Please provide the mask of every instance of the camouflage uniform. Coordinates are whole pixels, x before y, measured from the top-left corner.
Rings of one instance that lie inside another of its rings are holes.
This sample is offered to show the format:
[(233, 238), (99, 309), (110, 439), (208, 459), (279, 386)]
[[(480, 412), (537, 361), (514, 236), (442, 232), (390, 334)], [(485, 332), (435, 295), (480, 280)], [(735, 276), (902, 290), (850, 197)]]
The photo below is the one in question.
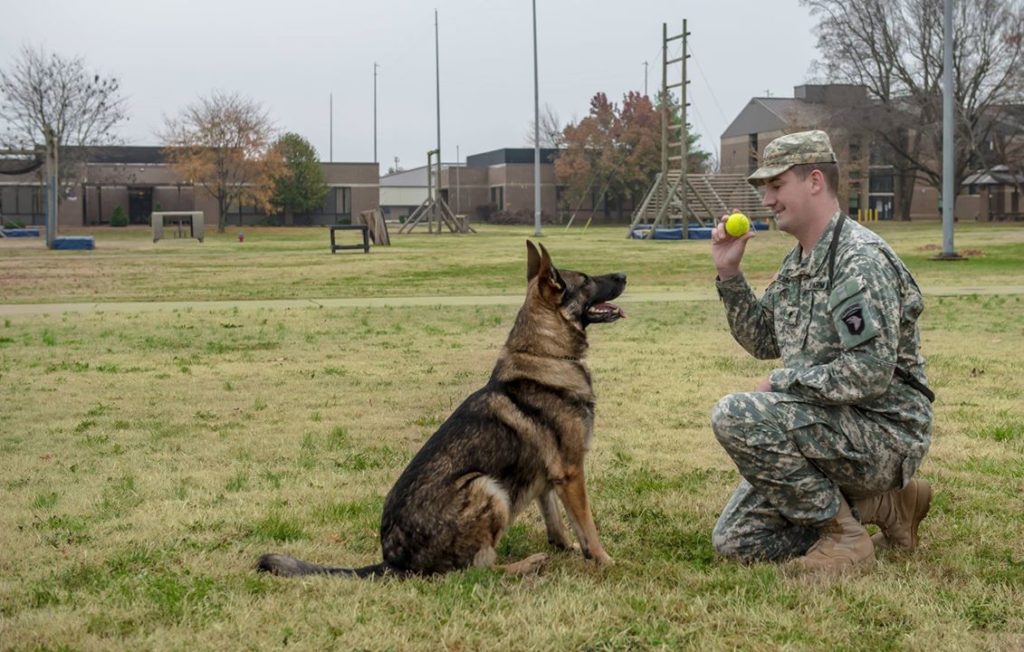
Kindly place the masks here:
[[(834, 258), (834, 269), (830, 280), (829, 250), (840, 215), (837, 211), (809, 256), (804, 257), (799, 244), (787, 255), (776, 278), (758, 300), (742, 274), (717, 283), (733, 336), (756, 359), (782, 358), (784, 367), (773, 371), (769, 378), (773, 391), (733, 394), (722, 398), (711, 412), (714, 434), (737, 465), (743, 479), (723, 511), (713, 533), (713, 545), (720, 554), (746, 561), (778, 559), (803, 554), (820, 536), (819, 528), (837, 515), (840, 491), (850, 502), (903, 487), (914, 474), (930, 444), (932, 406), (924, 394), (893, 375), (899, 366), (920, 383), (926, 384), (916, 321), (923, 308), (922, 293), (904, 264), (880, 237), (849, 219), (844, 220)], [(797, 157), (807, 142), (798, 140), (795, 148)]]

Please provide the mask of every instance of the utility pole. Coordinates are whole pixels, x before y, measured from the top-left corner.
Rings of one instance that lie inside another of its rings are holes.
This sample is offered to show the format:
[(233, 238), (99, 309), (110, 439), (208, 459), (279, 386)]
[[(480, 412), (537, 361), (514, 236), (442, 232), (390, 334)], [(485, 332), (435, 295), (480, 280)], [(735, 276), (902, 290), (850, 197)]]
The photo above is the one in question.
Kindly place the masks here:
[(537, 40), (536, 15), (536, 0), (532, 0), (533, 22), (534, 81), (535, 111), (535, 126), (534, 132), (535, 139), (534, 154), (534, 200), (535, 204), (534, 223), (534, 237), (542, 236), (541, 217), (540, 159), (539, 121), (539, 94)]
[(644, 97), (648, 96), (648, 68), (649, 62), (645, 60), (643, 63), (644, 71)]
[(52, 129), (48, 127), (45, 133), (46, 147), (46, 161), (45, 172), (46, 178), (45, 227), (46, 245), (48, 249), (53, 249), (57, 231), (59, 202), (59, 150), (57, 138)]
[(943, 249), (938, 259), (962, 259), (954, 250), (954, 232), (953, 234), (955, 200), (954, 183), (955, 167), (954, 163), (955, 141), (955, 129), (953, 57), (953, 0), (944, 0), (944, 52), (943, 75), (943, 158), (942, 191)]
[(378, 161), (377, 138), (377, 71), (380, 66), (378, 63), (374, 62), (373, 67), (373, 139), (374, 149), (373, 160), (376, 164)]
[(329, 162), (333, 163), (333, 93), (330, 93), (329, 100)]
[[(438, 13), (435, 8), (435, 64), (436, 98), (437, 134), (437, 144), (436, 148), (437, 156), (437, 188), (439, 197), (441, 165), (441, 142), (440, 119), (440, 97), (439, 74), (439, 46)], [(441, 230), (441, 221), (438, 208), (435, 201), (432, 208), (434, 218), (437, 220), (439, 235)], [(428, 156), (428, 180), (430, 173)]]

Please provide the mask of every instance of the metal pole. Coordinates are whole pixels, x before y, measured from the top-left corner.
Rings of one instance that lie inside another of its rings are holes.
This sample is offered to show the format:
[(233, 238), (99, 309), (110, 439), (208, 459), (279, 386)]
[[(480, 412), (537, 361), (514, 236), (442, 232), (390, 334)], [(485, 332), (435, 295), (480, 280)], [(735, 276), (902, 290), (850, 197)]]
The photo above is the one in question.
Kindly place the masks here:
[(953, 230), (955, 201), (954, 184), (954, 154), (955, 142), (954, 127), (953, 48), (953, 0), (944, 0), (944, 42), (943, 97), (943, 187), (942, 191), (943, 233), (943, 247), (942, 258), (955, 258)]
[[(440, 193), (441, 149), (440, 112), (439, 59), (438, 13), (435, 8), (435, 69), (436, 91), (437, 140), (437, 168), (438, 172), (437, 179), (437, 194), (439, 199)], [(433, 214), (437, 218), (438, 226), (438, 234), (440, 234), (440, 218), (436, 198), (432, 207)]]
[(330, 113), (329, 122), (329, 161), (333, 163), (333, 93), (330, 93), (329, 106), (329, 115)]
[(534, 157), (534, 201), (535, 205), (534, 222), (534, 237), (542, 236), (541, 215), (540, 157), (539, 122), (539, 94), (538, 71), (537, 35), (536, 18), (536, 0), (532, 0), (533, 24), (534, 81), (535, 115), (535, 125), (534, 134), (535, 138)]
[(380, 66), (374, 61), (373, 78), (373, 124), (374, 134), (373, 138), (374, 148), (374, 156), (373, 160), (376, 164), (378, 161), (377, 136), (377, 70)]
[(48, 249), (52, 249), (56, 235), (58, 218), (57, 214), (59, 205), (58, 196), (58, 182), (59, 170), (58, 147), (55, 136), (49, 128), (46, 132), (46, 153), (47, 157), (46, 174), (46, 206), (45, 223), (46, 245)]
[(461, 214), (460, 201), (460, 189), (459, 176), (461, 164), (461, 158), (459, 149), (459, 145), (456, 145), (457, 155), (456, 166), (455, 170), (456, 176), (456, 214)]
[(644, 97), (648, 96), (648, 68), (649, 62), (644, 60), (643, 64), (644, 68)]

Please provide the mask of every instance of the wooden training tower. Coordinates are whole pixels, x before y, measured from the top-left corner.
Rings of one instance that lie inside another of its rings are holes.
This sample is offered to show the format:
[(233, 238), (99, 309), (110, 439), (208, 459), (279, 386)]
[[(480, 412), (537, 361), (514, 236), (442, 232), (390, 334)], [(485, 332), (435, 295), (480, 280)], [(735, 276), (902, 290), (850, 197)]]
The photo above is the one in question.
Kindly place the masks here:
[[(661, 108), (662, 116), (661, 169), (639, 207), (634, 212), (629, 231), (630, 237), (638, 227), (646, 227), (643, 238), (652, 238), (659, 227), (682, 227), (682, 238), (688, 238), (690, 221), (694, 220), (701, 226), (712, 226), (723, 213), (739, 209), (752, 218), (770, 217), (770, 212), (762, 206), (758, 192), (747, 183), (742, 175), (709, 175), (688, 173), (686, 163), (688, 158), (687, 87), (687, 60), (689, 56), (687, 48), (687, 20), (683, 19), (681, 34), (669, 36), (667, 24), (663, 23)], [(671, 110), (670, 91), (680, 89), (680, 120), (676, 122)], [(669, 59), (669, 43), (681, 39), (681, 54), (675, 58)], [(679, 66), (678, 82), (669, 83), (670, 67)]]
[[(434, 233), (434, 227), (436, 222), (436, 233), (440, 235), (443, 224), (452, 233), (477, 233), (474, 229), (466, 223), (465, 218), (454, 214), (440, 193), (441, 162), (438, 150), (431, 150), (427, 152), (428, 158), (427, 170), (428, 196), (399, 229), (400, 234), (410, 233), (426, 217), (428, 232)], [(435, 173), (435, 163), (431, 160), (437, 156)]]
[[(745, 176), (740, 174), (687, 174), (685, 180), (685, 194), (682, 189), (683, 179), (679, 171), (670, 171), (665, 181), (660, 173), (638, 209), (634, 214), (631, 231), (639, 226), (649, 226), (651, 235), (655, 227), (673, 227), (682, 225), (684, 229), (688, 228), (690, 218), (702, 226), (713, 226), (722, 214), (738, 210), (753, 219), (772, 219), (772, 213), (761, 204), (761, 196), (746, 180)], [(682, 237), (687, 237), (685, 229)]]

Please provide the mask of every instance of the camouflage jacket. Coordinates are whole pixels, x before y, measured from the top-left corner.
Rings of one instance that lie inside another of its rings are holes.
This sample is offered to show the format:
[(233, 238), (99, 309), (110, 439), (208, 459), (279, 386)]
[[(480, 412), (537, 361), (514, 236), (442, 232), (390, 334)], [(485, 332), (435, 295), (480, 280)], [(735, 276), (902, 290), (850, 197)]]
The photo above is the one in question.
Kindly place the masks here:
[(894, 376), (897, 365), (927, 386), (917, 322), (924, 306), (921, 291), (902, 261), (878, 235), (847, 218), (840, 234), (831, 284), (829, 277), (829, 249), (839, 215), (838, 211), (807, 258), (798, 243), (784, 260), (776, 278), (758, 300), (742, 274), (717, 283), (734, 339), (757, 359), (782, 358), (784, 366), (769, 375), (773, 391), (783, 392), (815, 404), (850, 404), (914, 449), (928, 448), (933, 408), (922, 393)]

